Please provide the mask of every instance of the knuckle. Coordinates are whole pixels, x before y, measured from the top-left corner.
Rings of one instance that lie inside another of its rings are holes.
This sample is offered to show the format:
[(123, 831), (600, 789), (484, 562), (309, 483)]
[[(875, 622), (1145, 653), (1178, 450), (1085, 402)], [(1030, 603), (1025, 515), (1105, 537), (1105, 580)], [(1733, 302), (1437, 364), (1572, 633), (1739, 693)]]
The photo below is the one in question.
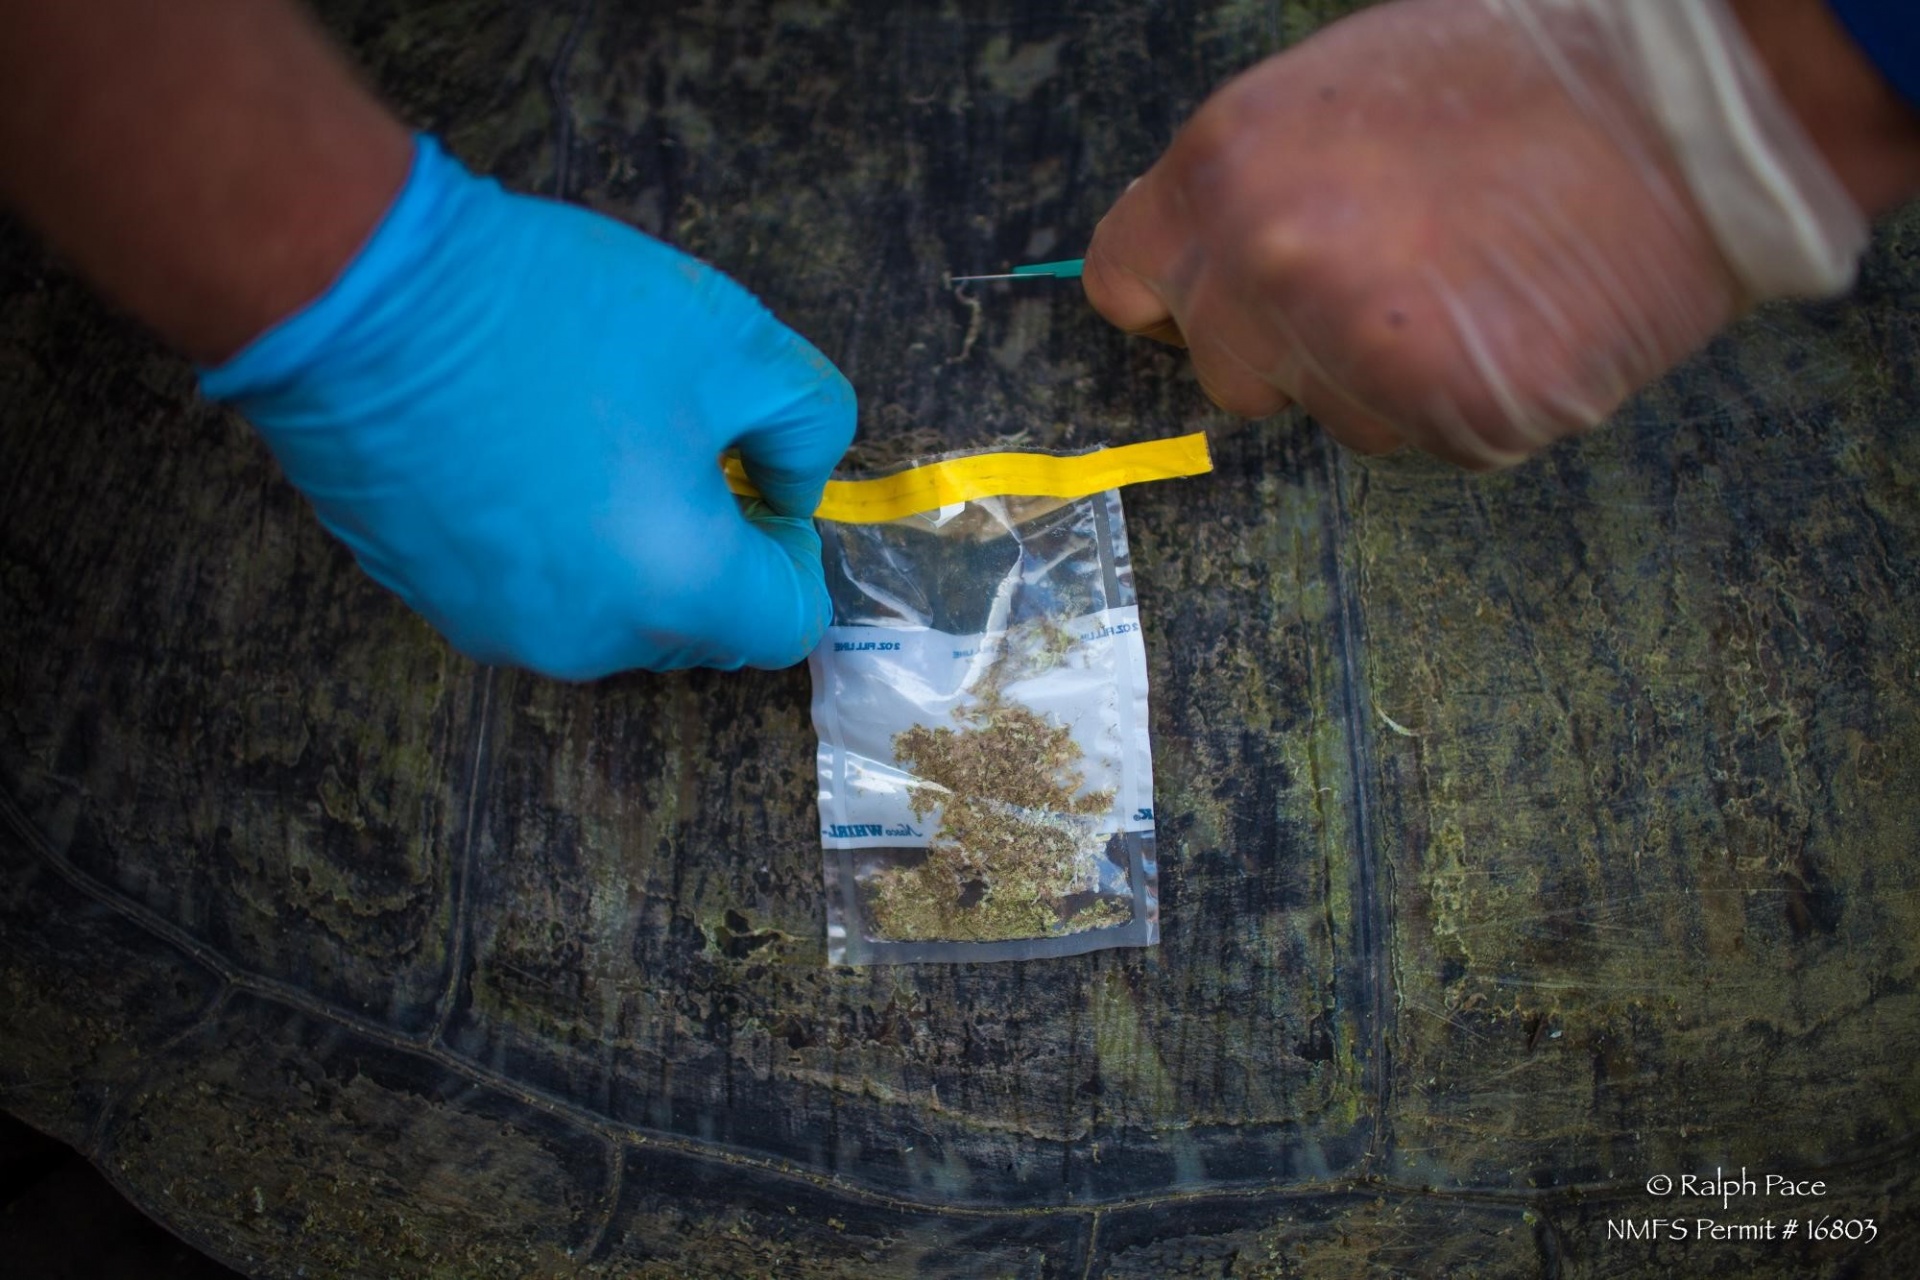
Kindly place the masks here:
[(1241, 255), (1245, 278), (1257, 289), (1269, 294), (1294, 292), (1313, 279), (1326, 276), (1328, 256), (1324, 245), (1302, 224), (1290, 217), (1266, 222), (1248, 236)]

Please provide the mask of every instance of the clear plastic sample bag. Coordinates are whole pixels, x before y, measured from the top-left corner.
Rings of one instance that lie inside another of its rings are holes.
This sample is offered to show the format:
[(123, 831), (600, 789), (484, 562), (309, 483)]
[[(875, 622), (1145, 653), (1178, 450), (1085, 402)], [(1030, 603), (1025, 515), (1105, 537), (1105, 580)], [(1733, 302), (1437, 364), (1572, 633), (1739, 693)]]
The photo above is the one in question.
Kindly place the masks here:
[(1208, 469), (1204, 436), (1071, 456), (1001, 453), (959, 455), (876, 479), (832, 485), (819, 519), (834, 617), (811, 660), (830, 963), (863, 964), (1035, 958), (1157, 942), (1157, 873), (1145, 655), (1118, 486)]

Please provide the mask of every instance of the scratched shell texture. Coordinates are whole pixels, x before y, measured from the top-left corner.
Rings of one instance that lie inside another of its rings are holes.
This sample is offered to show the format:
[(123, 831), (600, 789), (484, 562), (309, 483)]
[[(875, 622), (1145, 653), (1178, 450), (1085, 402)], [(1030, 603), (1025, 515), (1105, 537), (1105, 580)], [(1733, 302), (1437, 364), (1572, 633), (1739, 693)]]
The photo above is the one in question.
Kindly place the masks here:
[[(1612, 428), (1504, 476), (1470, 478), (1418, 459), (1343, 457), (1292, 415), (1247, 428), (1209, 411), (1178, 358), (1100, 325), (1069, 285), (952, 293), (942, 275), (1076, 253), (1106, 205), (1218, 81), (1345, 8), (1301, 3), (974, 4), (327, 0), (321, 14), (399, 107), (482, 171), (631, 221), (732, 271), (844, 367), (862, 396), (861, 460), (1011, 440), (1066, 447), (1213, 430), (1218, 474), (1126, 494), (1151, 666), (1165, 938), (1158, 948), (1027, 964), (827, 970), (804, 672), (623, 676), (585, 689), (473, 666), (356, 571), (233, 416), (194, 400), (190, 373), (7, 226), (0, 259), (0, 1104), (84, 1149), (151, 1213), (204, 1249), (259, 1275), (1545, 1276), (1915, 1274), (1920, 829), (1916, 310), (1920, 220), (1885, 228), (1850, 305), (1768, 309), (1630, 407)], [(1677, 1213), (1745, 1223), (1792, 1212), (1876, 1218), (1873, 1245), (1621, 1241), (1607, 1223)], [(1819, 1201), (1650, 1200), (1644, 1178), (1723, 1166), (1826, 1177)]]

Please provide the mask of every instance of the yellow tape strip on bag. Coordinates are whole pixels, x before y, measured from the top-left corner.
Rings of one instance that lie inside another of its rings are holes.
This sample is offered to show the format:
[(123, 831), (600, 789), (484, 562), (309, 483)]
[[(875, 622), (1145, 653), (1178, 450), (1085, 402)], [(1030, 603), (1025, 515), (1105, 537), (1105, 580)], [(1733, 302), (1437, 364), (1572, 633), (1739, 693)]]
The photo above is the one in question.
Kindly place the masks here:
[[(1204, 432), (1067, 456), (1022, 452), (984, 453), (927, 464), (883, 477), (861, 480), (829, 480), (816, 517), (844, 523), (881, 523), (984, 497), (1010, 495), (1072, 499), (1139, 482), (1193, 476), (1211, 472), (1212, 463)], [(727, 486), (739, 497), (758, 497), (737, 456), (730, 453), (722, 459)]]

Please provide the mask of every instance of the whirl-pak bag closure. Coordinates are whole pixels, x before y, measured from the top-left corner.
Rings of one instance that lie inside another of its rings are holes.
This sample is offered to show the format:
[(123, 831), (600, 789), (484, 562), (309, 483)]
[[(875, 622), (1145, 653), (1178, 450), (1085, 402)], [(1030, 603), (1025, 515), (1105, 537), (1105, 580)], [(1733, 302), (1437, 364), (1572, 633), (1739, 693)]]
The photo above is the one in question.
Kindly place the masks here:
[[(1204, 435), (1070, 455), (1003, 451), (956, 454), (868, 479), (830, 482), (817, 514), (834, 619), (810, 660), (828, 915), (828, 957), (835, 964), (983, 961), (1067, 955), (1158, 940), (1157, 869), (1145, 653), (1118, 488), (1143, 481), (1201, 474), (1212, 469)], [(735, 459), (726, 462), (735, 493), (753, 494)]]

